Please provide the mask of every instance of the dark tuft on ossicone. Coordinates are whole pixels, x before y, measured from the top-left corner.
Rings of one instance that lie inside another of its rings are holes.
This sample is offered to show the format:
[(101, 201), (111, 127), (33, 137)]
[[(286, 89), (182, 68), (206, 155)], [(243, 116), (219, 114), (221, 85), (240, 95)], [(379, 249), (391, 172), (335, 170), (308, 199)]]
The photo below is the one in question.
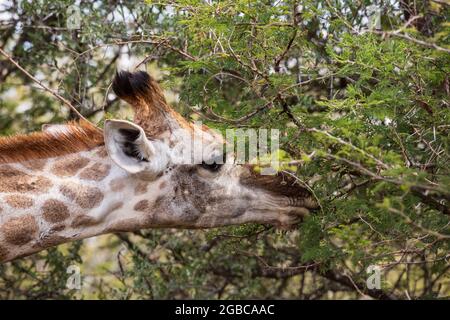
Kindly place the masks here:
[(149, 92), (151, 79), (150, 75), (143, 71), (140, 71), (133, 73), (126, 71), (117, 72), (112, 85), (113, 90), (116, 95), (120, 98), (127, 99), (125, 98), (130, 97), (143, 96)]
[(156, 136), (169, 129), (169, 124), (168, 119), (172, 118), (180, 125), (189, 127), (188, 123), (168, 105), (165, 99), (164, 94), (157, 81), (144, 71), (130, 72), (124, 71), (117, 72), (112, 84), (113, 91), (119, 98), (129, 103), (133, 108), (135, 112), (134, 122), (144, 130), (148, 136)]

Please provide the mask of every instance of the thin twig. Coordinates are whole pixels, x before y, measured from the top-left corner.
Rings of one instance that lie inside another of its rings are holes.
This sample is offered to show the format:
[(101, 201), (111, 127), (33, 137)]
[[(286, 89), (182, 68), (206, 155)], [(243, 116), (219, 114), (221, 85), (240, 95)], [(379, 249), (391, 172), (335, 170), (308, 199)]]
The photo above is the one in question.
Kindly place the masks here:
[(415, 43), (419, 45), (445, 52), (450, 53), (450, 49), (442, 47), (434, 43), (428, 42), (415, 38), (414, 38), (407, 34), (402, 33), (390, 32), (386, 32), (374, 30), (372, 30), (373, 33), (378, 34), (384, 37), (387, 36), (393, 36), (401, 38)]
[(52, 95), (58, 99), (71, 109), (79, 118), (85, 121), (89, 122), (69, 101), (55, 91), (51, 89), (44, 84), (39, 80), (37, 79), (21, 66), (9, 55), (2, 49), (0, 47), (0, 53), (6, 58), (34, 82), (38, 84), (41, 88), (48, 92)]

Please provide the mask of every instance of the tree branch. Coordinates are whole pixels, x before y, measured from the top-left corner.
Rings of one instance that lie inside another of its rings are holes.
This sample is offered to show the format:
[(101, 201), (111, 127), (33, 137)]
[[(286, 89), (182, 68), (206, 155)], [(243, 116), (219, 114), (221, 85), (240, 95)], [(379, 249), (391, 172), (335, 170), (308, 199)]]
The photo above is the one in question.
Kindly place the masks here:
[(0, 54), (1, 54), (8, 60), (13, 64), (34, 82), (38, 84), (41, 88), (48, 92), (52, 95), (58, 99), (71, 109), (79, 118), (88, 122), (89, 122), (70, 102), (55, 91), (51, 89), (44, 84), (39, 80), (37, 79), (21, 66), (9, 55), (1, 48), (0, 49)]

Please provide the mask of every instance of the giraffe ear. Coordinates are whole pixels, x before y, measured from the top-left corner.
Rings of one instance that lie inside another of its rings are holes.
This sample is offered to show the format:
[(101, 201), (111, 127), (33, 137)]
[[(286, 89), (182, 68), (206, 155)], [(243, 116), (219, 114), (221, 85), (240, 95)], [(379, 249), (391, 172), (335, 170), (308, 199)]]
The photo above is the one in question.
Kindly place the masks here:
[(114, 162), (120, 167), (132, 174), (142, 173), (146, 176), (155, 177), (161, 173), (167, 167), (169, 156), (168, 149), (161, 141), (151, 141), (147, 138), (143, 129), (139, 126), (131, 122), (122, 120), (105, 120), (104, 135), (106, 148), (109, 155)]

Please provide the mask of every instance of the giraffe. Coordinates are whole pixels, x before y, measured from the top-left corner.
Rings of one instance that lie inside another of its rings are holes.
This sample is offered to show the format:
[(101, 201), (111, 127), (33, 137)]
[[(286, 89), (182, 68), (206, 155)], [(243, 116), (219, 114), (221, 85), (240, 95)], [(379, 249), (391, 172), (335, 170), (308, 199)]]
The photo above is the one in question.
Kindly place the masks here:
[[(149, 228), (206, 228), (249, 223), (259, 223), (287, 227), (296, 224), (313, 209), (317, 208), (317, 203), (308, 191), (287, 175), (261, 176), (249, 165), (237, 165), (228, 159), (223, 165), (213, 159), (221, 156), (223, 139), (206, 126), (197, 126), (186, 120), (167, 104), (161, 89), (153, 78), (143, 71), (132, 73), (123, 71), (116, 74), (112, 87), (116, 95), (131, 105), (136, 113), (133, 122), (118, 119), (106, 120), (102, 130), (85, 121), (46, 126), (41, 132), (0, 138), (0, 262), (10, 261), (64, 243), (108, 233), (126, 232)], [(183, 164), (177, 161), (188, 146), (184, 137), (189, 137), (198, 132), (202, 133), (202, 140), (207, 147), (203, 149), (199, 164)]]

